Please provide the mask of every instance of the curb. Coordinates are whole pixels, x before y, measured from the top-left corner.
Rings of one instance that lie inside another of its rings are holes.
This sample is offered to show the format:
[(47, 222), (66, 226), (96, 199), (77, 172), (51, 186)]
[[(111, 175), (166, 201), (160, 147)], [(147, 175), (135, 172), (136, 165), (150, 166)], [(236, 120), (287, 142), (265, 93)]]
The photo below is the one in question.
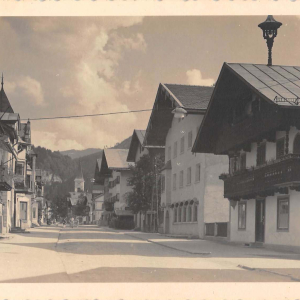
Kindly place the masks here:
[(163, 244), (164, 243), (155, 242), (150, 239), (138, 237), (127, 233), (125, 233), (123, 234), (137, 239), (146, 241), (150, 243), (156, 244), (170, 249), (186, 253), (194, 255), (198, 255), (207, 256), (211, 254), (211, 252), (194, 252), (186, 250), (180, 249), (170, 246)]
[(277, 272), (269, 270), (268, 270), (261, 268), (253, 268), (242, 265), (238, 265), (238, 267), (249, 271), (255, 271), (268, 273), (283, 277), (289, 278), (293, 281), (300, 282), (300, 279), (292, 276), (290, 275), (284, 274)]

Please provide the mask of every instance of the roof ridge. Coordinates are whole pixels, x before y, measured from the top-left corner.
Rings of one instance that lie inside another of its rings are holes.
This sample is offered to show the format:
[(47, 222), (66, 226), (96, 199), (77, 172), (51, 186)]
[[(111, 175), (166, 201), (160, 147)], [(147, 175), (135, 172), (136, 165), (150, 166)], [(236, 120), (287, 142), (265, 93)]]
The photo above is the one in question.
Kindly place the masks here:
[(197, 85), (182, 84), (170, 83), (164, 83), (164, 85), (172, 85), (181, 86), (196, 87), (213, 88), (215, 87), (211, 86)]

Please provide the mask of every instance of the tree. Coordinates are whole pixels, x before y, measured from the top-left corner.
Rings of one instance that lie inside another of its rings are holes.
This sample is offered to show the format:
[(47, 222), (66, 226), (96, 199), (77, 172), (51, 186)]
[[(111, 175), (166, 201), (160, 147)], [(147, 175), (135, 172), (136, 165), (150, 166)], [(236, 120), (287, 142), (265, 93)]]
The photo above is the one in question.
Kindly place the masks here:
[(73, 211), (76, 216), (86, 216), (88, 213), (88, 206), (86, 205), (87, 203), (87, 199), (83, 193), (80, 196), (79, 194), (77, 205), (75, 206)]
[(51, 203), (51, 209), (52, 217), (56, 219), (63, 218), (67, 217), (68, 211), (69, 203), (66, 196), (57, 195), (57, 197), (53, 198), (52, 202)]
[(160, 156), (152, 157), (148, 154), (142, 156), (135, 166), (131, 167), (132, 175), (128, 180), (128, 184), (132, 187), (132, 191), (126, 194), (129, 208), (135, 213), (141, 212), (145, 213), (148, 209), (149, 211), (153, 205), (153, 201), (160, 201), (160, 192), (159, 172), (163, 165), (164, 158)]

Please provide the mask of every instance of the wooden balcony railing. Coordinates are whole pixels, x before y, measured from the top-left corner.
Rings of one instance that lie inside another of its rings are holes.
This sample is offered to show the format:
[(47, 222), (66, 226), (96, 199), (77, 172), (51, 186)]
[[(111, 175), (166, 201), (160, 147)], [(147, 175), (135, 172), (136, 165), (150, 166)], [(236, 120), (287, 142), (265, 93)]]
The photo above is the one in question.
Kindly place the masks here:
[(230, 199), (234, 200), (254, 198), (258, 196), (265, 196), (272, 195), (276, 192), (286, 191), (287, 186), (296, 189), (300, 189), (300, 155), (296, 154), (288, 154), (279, 159), (267, 163), (258, 167), (242, 170), (232, 175), (226, 174), (221, 174), (220, 179), (224, 180), (224, 197)]

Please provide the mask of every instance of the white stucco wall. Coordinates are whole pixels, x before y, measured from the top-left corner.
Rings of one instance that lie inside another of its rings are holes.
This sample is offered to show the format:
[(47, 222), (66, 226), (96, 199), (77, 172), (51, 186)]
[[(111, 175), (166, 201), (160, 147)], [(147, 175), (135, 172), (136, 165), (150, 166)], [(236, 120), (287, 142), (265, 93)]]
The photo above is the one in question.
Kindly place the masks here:
[(285, 231), (279, 230), (277, 228), (277, 201), (278, 197), (282, 197), (284, 195), (277, 194), (274, 196), (266, 198), (266, 206), (265, 229), (265, 244), (273, 244), (295, 246), (300, 246), (300, 220), (299, 216), (300, 208), (300, 192), (290, 190), (289, 195), (289, 206), (290, 204), (289, 213), (290, 211), (289, 220), (289, 230)]
[(219, 156), (211, 154), (206, 154), (205, 157), (206, 162), (205, 165), (205, 179), (204, 212), (204, 222), (207, 223), (225, 222), (229, 222), (229, 200), (224, 198), (224, 184), (223, 180), (218, 179), (220, 174), (228, 172), (228, 164), (229, 164), (227, 156)]
[(236, 242), (251, 243), (255, 242), (255, 213), (256, 201), (255, 199), (251, 199), (244, 202), (246, 202), (246, 229), (238, 229), (238, 202), (235, 207), (236, 208), (230, 207), (231, 213), (230, 211), (231, 216), (230, 229), (230, 240)]
[[(174, 217), (173, 209), (169, 209), (170, 217), (170, 233), (175, 234), (183, 234), (204, 236), (204, 222), (229, 222), (229, 205), (228, 200), (223, 198), (224, 188), (223, 181), (219, 180), (219, 175), (228, 171), (228, 158), (225, 156), (218, 156), (198, 153), (194, 154), (191, 151), (191, 147), (188, 147), (188, 134), (192, 130), (192, 146), (203, 118), (203, 115), (188, 115), (179, 122), (178, 119), (173, 118), (172, 125), (166, 137), (165, 153), (166, 161), (168, 160), (168, 150), (171, 145), (171, 153), (172, 171), (164, 171), (166, 178), (166, 190), (162, 198), (166, 203), (167, 193), (170, 193), (171, 204), (193, 199), (198, 201), (198, 213), (197, 222), (184, 222), (174, 223)], [(200, 162), (200, 182), (195, 181), (196, 166)], [(191, 169), (191, 184), (187, 184), (187, 173), (189, 166)], [(184, 152), (180, 154), (181, 146), (181, 139), (184, 135)], [(177, 157), (174, 159), (174, 144), (177, 140)], [(173, 174), (176, 174), (176, 190), (173, 190)], [(183, 171), (183, 186), (180, 188), (180, 172)]]

